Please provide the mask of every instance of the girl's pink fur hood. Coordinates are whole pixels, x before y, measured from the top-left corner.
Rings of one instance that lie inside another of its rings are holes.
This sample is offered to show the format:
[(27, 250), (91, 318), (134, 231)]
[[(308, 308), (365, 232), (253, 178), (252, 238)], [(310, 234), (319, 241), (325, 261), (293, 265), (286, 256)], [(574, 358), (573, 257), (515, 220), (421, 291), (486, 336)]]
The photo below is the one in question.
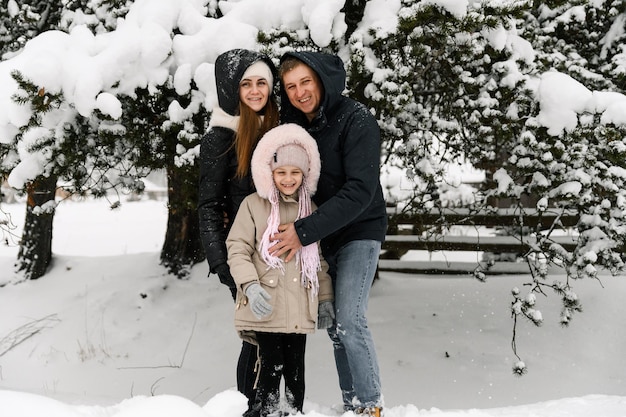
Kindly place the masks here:
[(285, 145), (292, 144), (300, 145), (307, 153), (309, 160), (309, 171), (304, 173), (308, 190), (311, 196), (315, 193), (319, 179), (321, 166), (320, 155), (314, 138), (310, 136), (306, 130), (295, 124), (285, 124), (274, 128), (267, 132), (259, 141), (253, 154), (251, 162), (251, 171), (254, 183), (258, 194), (267, 200), (272, 189), (273, 177), (270, 164), (276, 150)]

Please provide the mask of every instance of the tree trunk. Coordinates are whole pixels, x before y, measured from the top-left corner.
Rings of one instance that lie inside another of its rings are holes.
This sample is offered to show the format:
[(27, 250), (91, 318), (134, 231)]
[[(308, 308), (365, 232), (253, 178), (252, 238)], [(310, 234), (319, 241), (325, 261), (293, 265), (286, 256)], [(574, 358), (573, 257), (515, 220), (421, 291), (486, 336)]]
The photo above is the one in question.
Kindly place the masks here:
[(168, 186), (168, 221), (165, 240), (161, 253), (161, 263), (167, 268), (170, 273), (174, 274), (179, 278), (184, 278), (188, 276), (193, 265), (205, 259), (205, 255), (201, 242), (198, 224), (199, 220), (196, 206), (197, 200), (198, 176), (194, 167), (186, 167), (180, 168), (171, 163), (167, 168)]
[(38, 279), (45, 274), (52, 258), (51, 250), (55, 207), (53, 203), (50, 207), (43, 206), (49, 202), (54, 203), (56, 188), (56, 177), (39, 177), (27, 186), (27, 201), (26, 214), (23, 233), (18, 254), (17, 267), (18, 272), (23, 272), (26, 279)]

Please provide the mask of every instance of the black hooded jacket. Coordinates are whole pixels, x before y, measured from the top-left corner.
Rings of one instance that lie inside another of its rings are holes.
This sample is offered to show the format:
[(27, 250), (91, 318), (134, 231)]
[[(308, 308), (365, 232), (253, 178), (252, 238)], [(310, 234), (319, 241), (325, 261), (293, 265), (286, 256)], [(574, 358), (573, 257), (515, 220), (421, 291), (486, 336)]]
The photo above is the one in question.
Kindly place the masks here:
[(324, 255), (331, 255), (348, 242), (361, 239), (384, 241), (387, 227), (386, 207), (380, 182), (380, 131), (376, 120), (363, 104), (342, 95), (345, 88), (346, 74), (343, 63), (338, 56), (314, 52), (288, 52), (281, 59), (292, 56), (302, 61), (317, 73), (323, 86), (323, 97), (318, 115), (309, 123), (304, 114), (291, 105), (285, 91), (281, 87), (281, 123), (299, 123), (316, 139), (320, 153), (322, 166), (318, 189), (313, 199), (319, 208), (308, 217), (297, 221), (295, 227), (302, 244), (307, 245), (321, 239)]
[[(235, 131), (230, 127), (222, 126), (213, 122), (201, 142), (199, 162), (200, 170), (198, 213), (201, 238), (211, 272), (216, 272), (216, 267), (227, 262), (227, 253), (225, 242), (230, 226), (243, 199), (254, 191), (253, 183), (250, 175), (241, 179), (234, 177), (238, 164), (234, 146)], [(261, 60), (268, 64), (276, 77), (275, 67), (270, 58), (263, 54), (251, 50), (235, 49), (218, 56), (215, 65), (215, 74), (219, 107), (230, 116), (237, 116), (239, 106), (239, 84), (247, 68), (254, 63)]]

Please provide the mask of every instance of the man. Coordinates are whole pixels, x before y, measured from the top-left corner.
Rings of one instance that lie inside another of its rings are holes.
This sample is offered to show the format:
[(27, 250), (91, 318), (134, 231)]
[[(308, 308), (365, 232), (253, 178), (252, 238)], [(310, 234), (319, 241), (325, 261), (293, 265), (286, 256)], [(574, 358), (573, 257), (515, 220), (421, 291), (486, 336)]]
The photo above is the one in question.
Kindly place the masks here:
[(279, 226), (280, 233), (274, 236), (275, 245), (270, 249), (277, 257), (287, 253), (287, 260), (291, 259), (299, 248), (321, 240), (323, 254), (329, 264), (335, 292), (335, 323), (328, 331), (333, 343), (335, 358), (343, 400), (344, 410), (379, 417), (382, 409), (382, 397), (378, 363), (374, 343), (367, 324), (366, 314), (369, 295), (387, 225), (386, 209), (380, 181), (380, 131), (375, 119), (364, 105), (342, 95), (345, 85), (346, 75), (343, 63), (338, 56), (314, 52), (288, 52), (281, 59), (281, 123), (299, 123), (315, 138), (319, 148), (322, 166), (318, 189), (313, 199), (319, 208), (309, 216), (292, 223)]

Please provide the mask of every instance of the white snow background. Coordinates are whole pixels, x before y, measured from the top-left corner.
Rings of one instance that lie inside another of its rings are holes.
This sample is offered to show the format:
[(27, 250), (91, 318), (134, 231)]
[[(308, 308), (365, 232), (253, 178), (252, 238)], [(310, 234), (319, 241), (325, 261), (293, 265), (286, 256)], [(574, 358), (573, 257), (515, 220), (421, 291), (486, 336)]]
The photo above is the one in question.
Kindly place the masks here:
[[(48, 274), (39, 280), (13, 284), (12, 266), (18, 250), (13, 246), (0, 248), (0, 253), (0, 323), (0, 417), (151, 417), (240, 416), (246, 401), (235, 390), (235, 366), (240, 344), (232, 326), (232, 300), (214, 276), (207, 279), (207, 264), (196, 265), (188, 281), (167, 276), (157, 264), (167, 217), (164, 201), (123, 202), (120, 210), (111, 211), (105, 201), (66, 202), (56, 209), (53, 247), (54, 263)], [(566, 330), (558, 326), (559, 302), (556, 296), (537, 301), (546, 322), (541, 329), (524, 322), (518, 331), (518, 348), (530, 372), (521, 378), (512, 376), (510, 290), (525, 280), (517, 276), (492, 277), (486, 284), (461, 276), (429, 276), (382, 273), (371, 294), (370, 323), (379, 353), (387, 417), (441, 416), (626, 417), (626, 337), (624, 329), (626, 283), (622, 277), (602, 277), (602, 282), (582, 281), (574, 284), (585, 308)], [(20, 69), (26, 77), (54, 92), (63, 91), (68, 104), (85, 116), (97, 109), (116, 118), (122, 112), (116, 94), (130, 94), (139, 86), (157, 87), (173, 74), (176, 90), (183, 95), (194, 80), (200, 94), (193, 95), (210, 109), (215, 104), (213, 62), (220, 52), (235, 47), (254, 47), (257, 30), (283, 26), (293, 29), (304, 23), (318, 46), (324, 46), (346, 30), (340, 11), (343, 0), (294, 0), (287, 2), (243, 0), (219, 3), (227, 15), (220, 19), (205, 19), (204, 0), (137, 0), (114, 33), (94, 35), (78, 24), (71, 33), (49, 32), (36, 37), (20, 54), (0, 64), (0, 140), (11, 142), (31, 115), (10, 100), (16, 85), (9, 75), (12, 68)], [(593, 92), (562, 73), (550, 72), (536, 79), (534, 87), (541, 104), (540, 122), (554, 134), (574, 128), (582, 111), (602, 113), (602, 123), (624, 123), (626, 100), (622, 94)], [(304, 412), (311, 417), (342, 415), (335, 407), (340, 398), (330, 341), (322, 331), (310, 336), (307, 354), (307, 396)], [(42, 129), (33, 129), (18, 148), (20, 161), (8, 180), (16, 188), (43, 171), (45, 156), (27, 152), (28, 143), (57, 130), (68, 116), (66, 107), (43, 118)], [(399, 0), (370, 0), (364, 22), (384, 28), (394, 28)], [(498, 28), (491, 34), (492, 44), (515, 49), (519, 56), (532, 56), (532, 47), (513, 32)], [(460, 16), (466, 11), (469, 1), (429, 0)], [(183, 120), (198, 106), (196, 101), (184, 110), (175, 101), (170, 108), (170, 120)], [(23, 225), (24, 204), (3, 205), (18, 226)], [(173, 26), (181, 33), (170, 38)]]

